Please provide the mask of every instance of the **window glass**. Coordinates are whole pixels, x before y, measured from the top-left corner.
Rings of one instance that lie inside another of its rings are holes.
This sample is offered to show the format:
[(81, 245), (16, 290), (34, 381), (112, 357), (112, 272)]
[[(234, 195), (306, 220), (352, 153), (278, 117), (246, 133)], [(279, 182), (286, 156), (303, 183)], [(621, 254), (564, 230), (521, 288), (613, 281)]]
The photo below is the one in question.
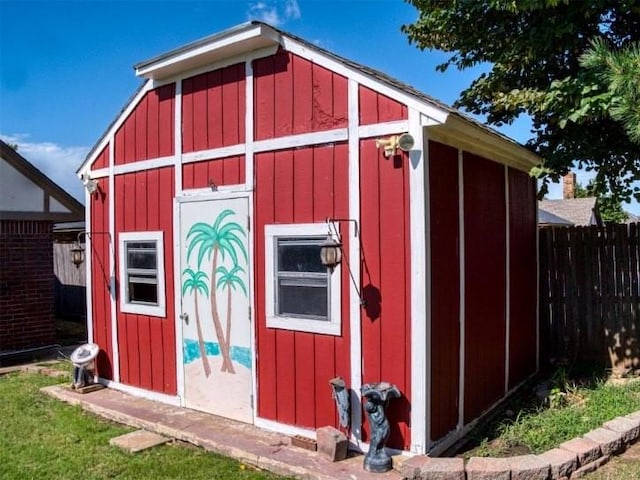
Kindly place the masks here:
[(326, 267), (321, 264), (320, 257), (320, 250), (323, 239), (285, 238), (278, 238), (278, 271), (295, 272), (315, 272), (326, 273)]
[(328, 228), (326, 223), (310, 223), (306, 224), (274, 224), (265, 226), (265, 306), (267, 327), (329, 335), (342, 335), (340, 294), (341, 280), (340, 265), (331, 271), (321, 263), (320, 251), (327, 238)]
[(121, 274), (120, 283), (120, 309), (124, 312), (160, 316), (166, 316), (165, 302), (163, 254), (163, 232), (124, 232), (119, 234), (120, 240), (120, 270)]

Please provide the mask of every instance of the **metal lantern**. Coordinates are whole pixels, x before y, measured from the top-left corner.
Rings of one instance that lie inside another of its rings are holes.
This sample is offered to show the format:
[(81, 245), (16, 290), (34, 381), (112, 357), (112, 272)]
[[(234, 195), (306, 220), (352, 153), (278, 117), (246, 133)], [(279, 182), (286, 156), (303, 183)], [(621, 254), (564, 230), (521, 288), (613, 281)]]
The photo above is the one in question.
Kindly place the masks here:
[(74, 247), (70, 249), (71, 255), (71, 261), (78, 269), (84, 260), (84, 250), (77, 241), (74, 245)]
[(342, 256), (342, 244), (336, 241), (333, 237), (329, 236), (323, 244), (320, 250), (320, 255), (321, 263), (332, 271), (333, 271), (338, 264), (340, 264)]

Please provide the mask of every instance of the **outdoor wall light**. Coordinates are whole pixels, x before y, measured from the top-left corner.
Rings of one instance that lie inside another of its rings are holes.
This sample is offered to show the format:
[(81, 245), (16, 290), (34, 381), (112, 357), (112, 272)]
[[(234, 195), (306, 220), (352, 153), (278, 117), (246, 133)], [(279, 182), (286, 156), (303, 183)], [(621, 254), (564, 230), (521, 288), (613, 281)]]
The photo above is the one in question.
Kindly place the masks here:
[(396, 135), (392, 136), (388, 139), (376, 139), (376, 148), (384, 147), (384, 156), (388, 158), (396, 154), (396, 150), (399, 149), (402, 151), (406, 152), (410, 151), (413, 147), (415, 143), (414, 137), (407, 133), (405, 133), (399, 136)]
[(85, 251), (77, 240), (74, 245), (70, 250), (72, 263), (78, 268), (84, 261), (85, 255)]
[(84, 186), (88, 192), (90, 194), (91, 194), (95, 193), (98, 189), (98, 183), (99, 183), (97, 179), (92, 179), (88, 173), (84, 173), (80, 176)]
[(326, 240), (321, 247), (320, 251), (320, 255), (321, 263), (328, 268), (329, 268), (332, 273), (336, 266), (341, 263), (342, 257), (342, 244), (338, 242), (330, 235), (329, 235)]
[(73, 246), (70, 250), (71, 257), (71, 261), (78, 269), (85, 259), (85, 249), (81, 245), (80, 238), (83, 234), (91, 239), (91, 235), (108, 235), (110, 238), (111, 236), (109, 232), (78, 232), (77, 239)]

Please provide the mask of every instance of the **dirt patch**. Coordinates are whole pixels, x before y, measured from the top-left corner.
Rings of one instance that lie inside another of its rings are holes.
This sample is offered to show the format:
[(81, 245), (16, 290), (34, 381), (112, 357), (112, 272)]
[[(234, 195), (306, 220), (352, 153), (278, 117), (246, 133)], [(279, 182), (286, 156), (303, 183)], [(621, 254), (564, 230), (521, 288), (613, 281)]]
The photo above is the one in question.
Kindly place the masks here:
[(596, 471), (584, 477), (587, 480), (611, 480), (634, 479), (640, 478), (640, 442), (636, 442), (635, 444), (628, 448), (626, 452), (619, 456), (613, 458), (605, 465), (600, 468)]

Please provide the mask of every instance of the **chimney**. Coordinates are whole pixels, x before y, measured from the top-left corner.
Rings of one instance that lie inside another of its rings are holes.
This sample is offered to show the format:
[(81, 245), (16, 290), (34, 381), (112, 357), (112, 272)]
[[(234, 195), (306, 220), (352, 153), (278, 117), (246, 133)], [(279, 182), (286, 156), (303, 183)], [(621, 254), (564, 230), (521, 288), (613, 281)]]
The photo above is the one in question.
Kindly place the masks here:
[(563, 199), (571, 199), (575, 198), (576, 174), (571, 172), (563, 176)]

